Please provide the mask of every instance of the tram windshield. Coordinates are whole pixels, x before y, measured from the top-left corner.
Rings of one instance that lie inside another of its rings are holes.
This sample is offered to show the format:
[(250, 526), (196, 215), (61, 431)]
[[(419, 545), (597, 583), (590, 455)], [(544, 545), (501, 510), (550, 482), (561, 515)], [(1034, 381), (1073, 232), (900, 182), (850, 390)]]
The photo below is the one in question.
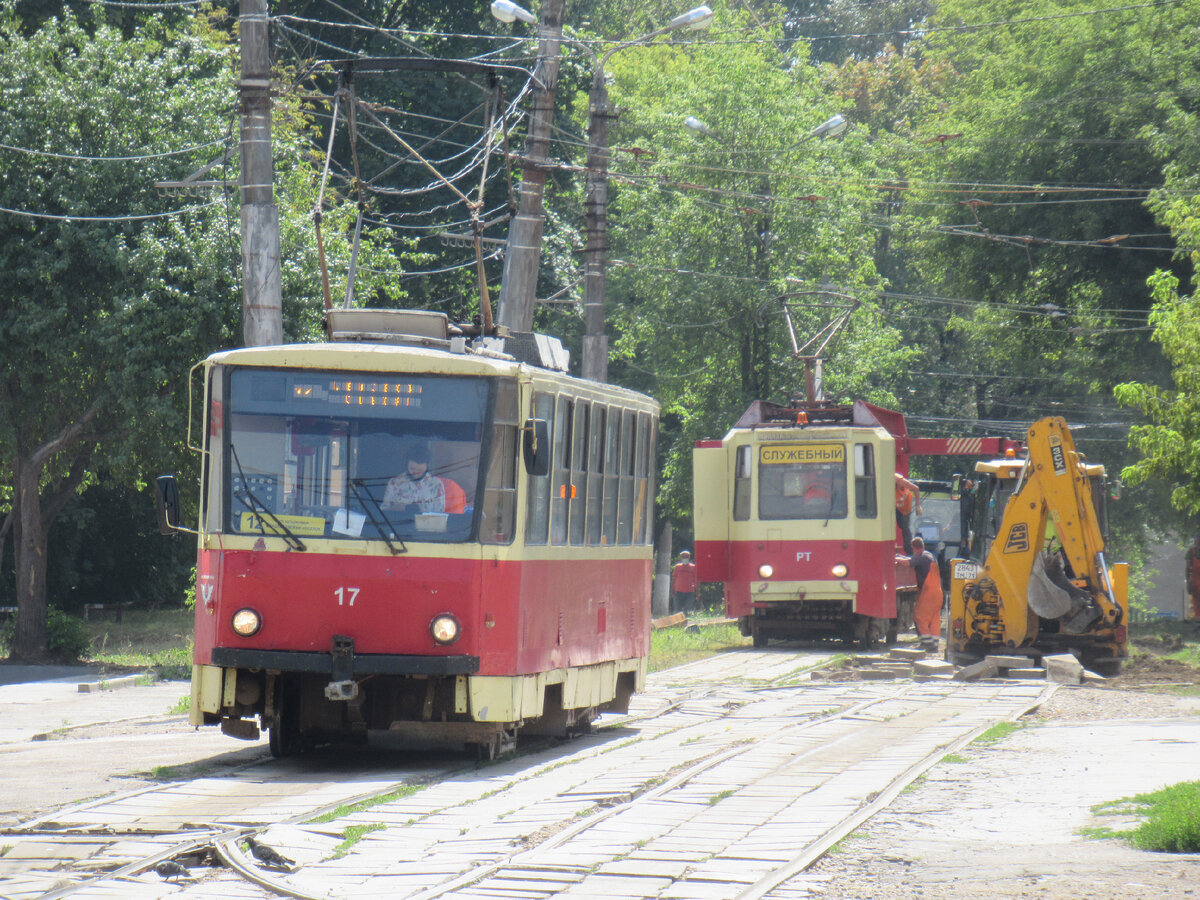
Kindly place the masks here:
[(760, 520), (829, 519), (847, 517), (847, 482), (844, 447), (839, 444), (763, 446), (760, 454), (758, 502)]
[(225, 527), (228, 532), (285, 535), (298, 544), (306, 537), (439, 541), (466, 541), (471, 536), (476, 492), (480, 485), (483, 442), (488, 406), (488, 382), (479, 378), (252, 369), (234, 369), (231, 377), (224, 426), (227, 435)]

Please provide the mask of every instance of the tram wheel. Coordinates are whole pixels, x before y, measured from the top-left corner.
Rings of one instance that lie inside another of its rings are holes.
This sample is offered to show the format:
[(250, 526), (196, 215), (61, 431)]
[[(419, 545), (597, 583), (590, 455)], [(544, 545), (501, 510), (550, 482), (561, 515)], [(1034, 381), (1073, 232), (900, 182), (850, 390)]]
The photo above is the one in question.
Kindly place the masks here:
[(270, 754), (276, 758), (285, 758), (300, 752), (301, 746), (299, 723), (299, 685), (287, 679), (277, 679), (272, 714), (268, 723)]
[[(749, 633), (752, 638), (752, 643), (755, 648), (762, 648), (767, 646), (768, 637), (757, 618), (749, 618), (748, 622), (749, 626)], [(747, 633), (743, 630), (743, 634)]]

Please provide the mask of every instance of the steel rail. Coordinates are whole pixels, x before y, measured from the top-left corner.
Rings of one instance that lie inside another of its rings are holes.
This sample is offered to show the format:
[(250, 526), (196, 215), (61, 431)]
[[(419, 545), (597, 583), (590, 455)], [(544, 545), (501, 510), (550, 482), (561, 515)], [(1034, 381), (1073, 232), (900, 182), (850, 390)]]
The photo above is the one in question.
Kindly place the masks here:
[[(860, 807), (806, 846), (786, 863), (768, 874), (736, 896), (736, 900), (759, 900), (791, 878), (807, 869), (827, 853), (835, 844), (892, 803), (901, 791), (945, 757), (973, 741), (996, 723), (985, 723), (948, 743), (937, 748), (899, 774), (869, 802)], [(1056, 691), (1057, 685), (1048, 685), (1036, 699), (1000, 721), (1016, 721), (1041, 706)]]

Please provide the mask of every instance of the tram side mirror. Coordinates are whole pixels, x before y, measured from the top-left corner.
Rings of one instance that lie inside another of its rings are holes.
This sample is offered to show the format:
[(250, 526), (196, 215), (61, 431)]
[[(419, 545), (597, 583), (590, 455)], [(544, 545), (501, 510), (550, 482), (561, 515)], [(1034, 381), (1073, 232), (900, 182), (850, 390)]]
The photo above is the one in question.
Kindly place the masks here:
[(160, 534), (172, 534), (177, 532), (180, 513), (179, 493), (176, 479), (174, 475), (163, 475), (156, 478), (157, 512)]
[(549, 437), (549, 429), (547, 420), (530, 418), (526, 420), (523, 430), (523, 451), (524, 463), (527, 473), (533, 476), (543, 476), (549, 473), (551, 451)]

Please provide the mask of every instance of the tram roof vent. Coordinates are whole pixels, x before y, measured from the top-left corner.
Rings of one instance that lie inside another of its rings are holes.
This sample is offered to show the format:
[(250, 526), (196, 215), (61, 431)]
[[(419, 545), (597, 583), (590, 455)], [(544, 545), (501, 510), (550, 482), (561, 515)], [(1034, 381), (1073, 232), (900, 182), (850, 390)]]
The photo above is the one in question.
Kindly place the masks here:
[(486, 351), (502, 353), (520, 362), (559, 372), (568, 372), (570, 355), (559, 339), (546, 335), (529, 332), (509, 332), (502, 337), (482, 339), (482, 346)]
[(447, 315), (439, 312), (416, 310), (341, 308), (326, 311), (331, 339), (336, 342), (349, 341), (416, 345), (449, 349), (451, 329)]
[(752, 428), (760, 426), (794, 426), (800, 424), (819, 426), (847, 425), (852, 423), (852, 407), (824, 401), (800, 404), (795, 406), (785, 406), (767, 401), (755, 400), (735, 424), (734, 428)]

